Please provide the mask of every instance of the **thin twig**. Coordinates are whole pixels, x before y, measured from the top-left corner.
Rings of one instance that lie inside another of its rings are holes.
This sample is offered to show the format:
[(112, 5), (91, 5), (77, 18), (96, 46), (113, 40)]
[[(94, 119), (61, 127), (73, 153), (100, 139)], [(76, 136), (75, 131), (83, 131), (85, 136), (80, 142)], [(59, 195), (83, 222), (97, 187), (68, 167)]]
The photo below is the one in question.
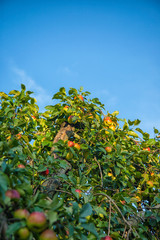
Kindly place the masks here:
[(100, 195), (107, 197), (112, 203), (116, 208), (120, 214), (125, 224), (126, 224), (130, 227), (128, 228), (131, 229), (134, 233), (134, 231), (138, 234), (136, 230), (132, 228), (131, 224), (125, 219), (121, 211), (117, 205), (111, 197), (106, 194), (102, 193), (95, 193), (97, 194), (93, 194), (95, 195), (93, 196)]
[(66, 193), (70, 195), (73, 195), (71, 193), (63, 190), (53, 189), (55, 190), (51, 190), (47, 193), (49, 193), (53, 191)]
[(103, 176), (101, 167), (96, 157), (94, 157), (94, 159), (97, 163), (100, 171), (101, 183), (101, 187), (103, 187)]
[(108, 237), (110, 234), (110, 230), (111, 216), (111, 210), (112, 206), (111, 205), (111, 201), (109, 201), (109, 217), (108, 230)]

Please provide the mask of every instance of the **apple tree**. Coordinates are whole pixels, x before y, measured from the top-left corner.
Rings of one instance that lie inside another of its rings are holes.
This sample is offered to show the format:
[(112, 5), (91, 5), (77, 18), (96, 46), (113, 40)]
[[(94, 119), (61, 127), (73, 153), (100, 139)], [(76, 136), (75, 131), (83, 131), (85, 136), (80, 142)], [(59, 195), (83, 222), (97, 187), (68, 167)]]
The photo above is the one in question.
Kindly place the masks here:
[(32, 92), (26, 91), (26, 87), (22, 83), (21, 91), (13, 90), (8, 94), (0, 92), (0, 198), (0, 239), (30, 239), (50, 240), (61, 239), (77, 240), (116, 239), (158, 240), (160, 236), (159, 226), (160, 222), (160, 132), (154, 128), (155, 137), (151, 139), (149, 134), (138, 127), (141, 120), (137, 119), (133, 121), (118, 118), (118, 110), (112, 113), (106, 112), (103, 105), (98, 98), (90, 99), (90, 93), (81, 88), (77, 90), (71, 87), (67, 93), (63, 87), (52, 97), (56, 104), (47, 106), (45, 111), (41, 113), (35, 99), (31, 96)]

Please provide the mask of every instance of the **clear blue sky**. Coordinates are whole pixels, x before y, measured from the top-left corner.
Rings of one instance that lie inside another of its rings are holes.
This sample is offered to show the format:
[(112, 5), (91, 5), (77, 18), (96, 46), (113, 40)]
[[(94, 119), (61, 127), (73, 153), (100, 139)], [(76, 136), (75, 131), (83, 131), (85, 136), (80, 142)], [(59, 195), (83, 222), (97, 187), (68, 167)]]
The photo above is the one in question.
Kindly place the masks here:
[(120, 113), (119, 117), (133, 120), (137, 118), (143, 121), (140, 126), (143, 130), (153, 134), (153, 127), (160, 129), (160, 0), (93, 0), (28, 0), (0, 0), (0, 91), (8, 92), (13, 89), (20, 89), (20, 83), (24, 83), (29, 89), (35, 92), (35, 95), (41, 108), (53, 102), (51, 99), (61, 86), (67, 88), (72, 87), (78, 88), (83, 85), (84, 90), (91, 91), (93, 97), (98, 97), (101, 102), (105, 104), (106, 111), (112, 112), (117, 109)]

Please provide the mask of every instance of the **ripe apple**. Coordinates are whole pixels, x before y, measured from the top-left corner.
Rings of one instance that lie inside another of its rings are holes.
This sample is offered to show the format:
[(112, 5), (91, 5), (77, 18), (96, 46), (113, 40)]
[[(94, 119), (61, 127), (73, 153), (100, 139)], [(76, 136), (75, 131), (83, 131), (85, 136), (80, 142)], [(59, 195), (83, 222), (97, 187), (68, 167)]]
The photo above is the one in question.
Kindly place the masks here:
[[(84, 100), (84, 99), (82, 95), (78, 95), (79, 100), (80, 98), (83, 102)], [(75, 95), (74, 99), (78, 98), (77, 97)]]
[(69, 147), (73, 147), (74, 146), (74, 142), (70, 141), (68, 141), (68, 145)]
[(26, 167), (22, 164), (20, 164), (16, 167), (24, 169)]
[(108, 125), (112, 124), (112, 121), (110, 117), (106, 117), (103, 119), (104, 123), (110, 124)]
[(17, 209), (16, 212), (15, 210), (13, 214), (14, 218), (24, 219), (27, 219), (30, 214), (27, 209)]
[(75, 192), (79, 193), (79, 197), (83, 196), (81, 194), (82, 191), (80, 189), (76, 189)]
[(16, 234), (18, 237), (18, 239), (23, 240), (27, 240), (29, 238), (30, 232), (27, 227), (22, 227), (24, 228), (20, 228), (17, 232)]
[(14, 189), (11, 189), (6, 191), (5, 196), (10, 197), (8, 198), (15, 200), (13, 199), (17, 200), (15, 199), (20, 199), (20, 195), (18, 191)]
[(150, 152), (150, 148), (148, 146), (147, 148), (143, 148), (143, 150), (148, 151)]
[(113, 239), (109, 236), (107, 236), (101, 239), (102, 240), (111, 240)]
[(108, 152), (108, 153), (112, 151), (112, 148), (108, 146), (104, 149)]
[(34, 115), (30, 116), (33, 117), (31, 118), (35, 120), (36, 118)]
[(72, 115), (71, 114), (68, 118), (68, 123), (72, 124), (74, 122), (72, 120), (74, 116)]
[(40, 174), (45, 176), (49, 174), (49, 169), (45, 169), (47, 170), (40, 172)]
[(149, 180), (148, 182), (147, 180), (147, 184), (149, 187), (153, 187), (154, 186), (153, 182)]
[(57, 239), (56, 235), (54, 231), (50, 229), (47, 229), (43, 232), (42, 232), (39, 238), (39, 240), (57, 240), (58, 238)]
[(81, 148), (79, 144), (77, 143), (75, 143), (74, 146), (76, 149), (80, 150)]
[(47, 224), (47, 220), (45, 214), (43, 212), (39, 212), (35, 211), (37, 212), (32, 212), (27, 219), (27, 225), (29, 229), (36, 232), (40, 232), (44, 230), (46, 228)]
[(63, 109), (66, 111), (68, 111), (69, 107), (69, 106), (66, 105)]
[(17, 139), (21, 139), (22, 136), (21, 133), (19, 133), (16, 135)]

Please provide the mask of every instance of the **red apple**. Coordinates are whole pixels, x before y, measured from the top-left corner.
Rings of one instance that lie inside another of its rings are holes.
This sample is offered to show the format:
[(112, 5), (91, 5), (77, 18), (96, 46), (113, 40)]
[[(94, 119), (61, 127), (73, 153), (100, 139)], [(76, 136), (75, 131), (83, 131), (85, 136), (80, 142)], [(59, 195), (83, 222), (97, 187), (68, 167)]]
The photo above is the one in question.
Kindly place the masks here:
[(108, 153), (112, 151), (112, 148), (108, 146), (104, 149), (108, 152)]
[(25, 219), (27, 219), (30, 214), (28, 211), (29, 210), (23, 209), (17, 209), (13, 214), (14, 218)]
[(143, 150), (148, 151), (150, 152), (150, 148), (148, 146), (147, 148), (143, 148)]
[(80, 146), (78, 143), (75, 143), (74, 145), (75, 149), (76, 147), (79, 151), (81, 147)]
[(112, 121), (110, 117), (106, 117), (103, 119), (104, 123), (110, 124), (108, 125), (112, 124)]
[(69, 124), (73, 123), (72, 118), (75, 116), (71, 115), (68, 117), (68, 123), (71, 123)]
[(47, 170), (40, 172), (40, 174), (45, 176), (49, 174), (49, 169), (45, 169)]
[(33, 117), (31, 118), (35, 120), (36, 118), (34, 115), (30, 116)]
[(101, 239), (102, 240), (111, 240), (113, 239), (109, 236), (107, 236)]
[(24, 169), (26, 167), (22, 164), (20, 164), (16, 167)]
[(79, 193), (79, 197), (83, 196), (81, 194), (82, 191), (80, 189), (76, 189), (75, 192)]
[[(82, 95), (78, 95), (79, 100), (80, 98), (83, 102), (84, 100), (84, 99)], [(74, 99), (78, 98), (77, 97), (75, 95)]]
[(56, 235), (54, 231), (50, 229), (47, 229), (43, 232), (42, 232), (39, 238), (39, 240), (57, 240), (58, 238), (57, 239)]
[(16, 135), (17, 139), (21, 139), (22, 136), (21, 133), (19, 133)]
[(18, 237), (18, 239), (23, 240), (27, 240), (29, 238), (30, 232), (27, 227), (22, 227), (24, 228), (20, 228), (17, 232), (16, 234)]
[(152, 181), (148, 180), (147, 183), (147, 184), (149, 187), (153, 187), (154, 185)]
[(63, 109), (66, 111), (68, 111), (69, 107), (69, 106), (66, 105)]
[(73, 147), (74, 146), (74, 142), (70, 141), (68, 141), (68, 145), (69, 147)]
[(7, 190), (5, 194), (5, 196), (9, 197), (9, 198), (14, 200), (15, 199), (19, 199), (20, 197), (20, 195), (18, 191), (14, 189), (9, 189), (11, 190)]
[(32, 212), (27, 219), (27, 226), (28, 226), (30, 230), (37, 232), (41, 232), (42, 231), (46, 228), (47, 224), (47, 220), (45, 214), (42, 212)]

